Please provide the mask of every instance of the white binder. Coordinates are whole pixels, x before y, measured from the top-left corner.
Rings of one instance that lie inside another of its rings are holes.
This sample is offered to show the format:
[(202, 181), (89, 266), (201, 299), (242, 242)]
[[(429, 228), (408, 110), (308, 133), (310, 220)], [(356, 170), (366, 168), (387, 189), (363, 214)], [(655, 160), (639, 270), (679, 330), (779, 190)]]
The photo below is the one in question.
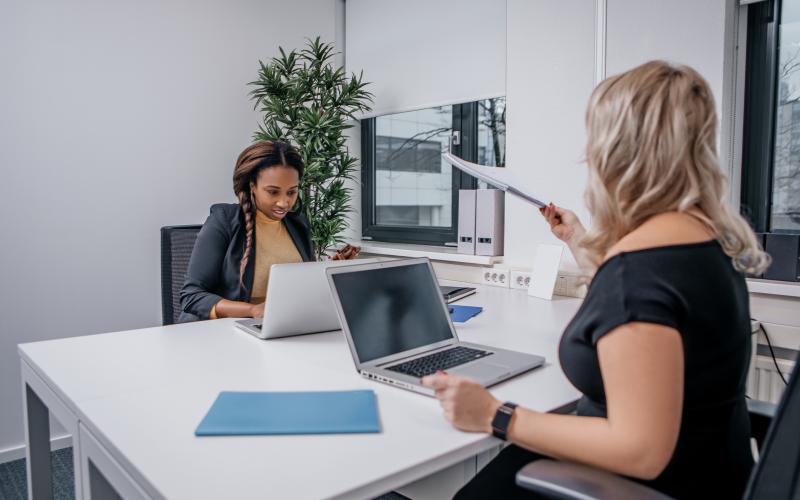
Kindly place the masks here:
[(457, 245), (458, 253), (464, 254), (475, 255), (475, 236), (476, 214), (476, 190), (459, 190), (458, 226), (457, 239)]
[(479, 189), (476, 196), (475, 235), (476, 240), (475, 249), (475, 255), (494, 256), (503, 255), (504, 247), (503, 243), (504, 237), (504, 192), (497, 189)]

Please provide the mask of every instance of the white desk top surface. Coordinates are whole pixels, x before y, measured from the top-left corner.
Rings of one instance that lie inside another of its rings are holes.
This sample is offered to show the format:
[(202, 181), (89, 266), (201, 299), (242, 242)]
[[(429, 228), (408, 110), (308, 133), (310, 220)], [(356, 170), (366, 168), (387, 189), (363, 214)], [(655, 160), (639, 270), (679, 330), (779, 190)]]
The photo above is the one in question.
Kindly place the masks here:
[[(285, 498), (370, 497), (415, 480), (497, 445), (494, 437), (457, 431), (446, 422), (435, 399), (363, 379), (356, 372), (342, 332), (335, 332), (263, 341), (238, 330), (226, 319), (25, 344), (19, 347), (22, 356), (71, 409), (145, 491), (154, 498)], [(579, 306), (580, 300), (557, 297), (552, 302), (533, 298), (520, 291), (478, 286), (479, 293), (457, 303), (484, 306), (484, 312), (456, 328), (462, 340), (544, 355), (548, 364), (490, 389), (496, 397), (548, 412), (576, 400), (579, 394), (565, 378), (558, 363), (557, 346), (562, 331)], [(230, 437), (194, 437), (194, 430), (220, 391), (346, 390), (370, 387), (377, 395), (382, 428), (381, 434)]]

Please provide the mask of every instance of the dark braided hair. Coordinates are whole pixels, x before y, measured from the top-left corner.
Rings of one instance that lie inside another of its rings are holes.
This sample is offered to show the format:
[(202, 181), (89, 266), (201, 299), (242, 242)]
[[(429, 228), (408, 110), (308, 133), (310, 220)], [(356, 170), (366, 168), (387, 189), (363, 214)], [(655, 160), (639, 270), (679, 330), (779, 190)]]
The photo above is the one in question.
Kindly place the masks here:
[(248, 263), (250, 251), (252, 247), (254, 236), (256, 206), (251, 193), (251, 184), (256, 184), (259, 173), (264, 169), (279, 166), (293, 168), (298, 172), (298, 177), (302, 178), (304, 170), (304, 164), (296, 149), (287, 143), (279, 141), (259, 141), (246, 148), (238, 157), (233, 175), (233, 190), (239, 201), (244, 217), (246, 233), (246, 243), (240, 266), (240, 283), (243, 287), (243, 276)]

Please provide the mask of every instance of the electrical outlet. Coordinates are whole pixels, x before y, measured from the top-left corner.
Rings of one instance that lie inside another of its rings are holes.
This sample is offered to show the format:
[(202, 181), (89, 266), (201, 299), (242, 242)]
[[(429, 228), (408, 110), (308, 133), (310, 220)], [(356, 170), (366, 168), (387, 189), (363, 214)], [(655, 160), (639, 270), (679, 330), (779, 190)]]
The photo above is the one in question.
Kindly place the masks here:
[(481, 283), (488, 285), (509, 288), (510, 280), (510, 274), (509, 270), (500, 268), (484, 268), (481, 277)]
[(531, 281), (531, 272), (515, 270), (511, 270), (510, 275), (510, 287), (513, 289), (517, 289), (526, 290), (529, 288)]

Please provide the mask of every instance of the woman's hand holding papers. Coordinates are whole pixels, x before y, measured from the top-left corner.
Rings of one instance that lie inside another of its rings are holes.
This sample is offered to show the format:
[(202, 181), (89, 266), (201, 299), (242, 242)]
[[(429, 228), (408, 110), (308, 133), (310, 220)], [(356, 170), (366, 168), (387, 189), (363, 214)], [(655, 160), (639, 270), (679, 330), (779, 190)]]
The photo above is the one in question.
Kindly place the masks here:
[(540, 213), (544, 216), (550, 226), (552, 233), (559, 239), (564, 242), (572, 249), (583, 236), (586, 232), (586, 230), (574, 212), (554, 205), (555, 204), (551, 203), (547, 206), (539, 209)]
[(592, 264), (588, 259), (584, 250), (580, 247), (579, 243), (582, 237), (586, 234), (586, 230), (575, 213), (569, 210), (550, 203), (545, 207), (539, 209), (540, 213), (543, 215), (550, 226), (552, 233), (560, 240), (567, 244), (573, 256), (578, 264), (585, 272), (590, 273), (593, 268)]

